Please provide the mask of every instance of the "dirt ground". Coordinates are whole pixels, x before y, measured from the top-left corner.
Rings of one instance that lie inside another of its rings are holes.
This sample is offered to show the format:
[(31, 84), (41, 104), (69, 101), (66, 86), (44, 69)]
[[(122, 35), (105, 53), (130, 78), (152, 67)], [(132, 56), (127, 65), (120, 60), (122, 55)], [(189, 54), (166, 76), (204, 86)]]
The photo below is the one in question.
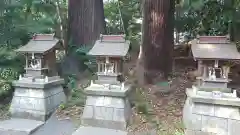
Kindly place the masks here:
[[(185, 60), (178, 59), (175, 64), (174, 76), (172, 79), (172, 84), (170, 88), (169, 93), (164, 93), (159, 90), (164, 89), (160, 86), (156, 85), (148, 85), (141, 89), (141, 94), (145, 101), (148, 105), (150, 112), (149, 114), (139, 114), (135, 108), (133, 108), (134, 114), (134, 120), (133, 124), (129, 127), (129, 131), (141, 131), (150, 130), (153, 128), (157, 128), (159, 135), (174, 135), (177, 133), (183, 133), (182, 115), (182, 111), (185, 101), (186, 97), (185, 93), (185, 89), (192, 86), (192, 82), (188, 79), (187, 75), (189, 70), (193, 70), (196, 63), (192, 63), (192, 59), (183, 59)], [(133, 64), (127, 64), (133, 66)]]

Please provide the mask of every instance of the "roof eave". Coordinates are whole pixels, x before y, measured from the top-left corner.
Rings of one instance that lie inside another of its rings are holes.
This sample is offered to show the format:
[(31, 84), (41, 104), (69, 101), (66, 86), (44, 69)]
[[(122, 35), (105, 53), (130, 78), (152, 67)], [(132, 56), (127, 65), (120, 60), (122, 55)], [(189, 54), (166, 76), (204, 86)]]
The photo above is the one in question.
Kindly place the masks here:
[(204, 58), (198, 57), (194, 57), (194, 59), (199, 60), (230, 60), (228, 61), (233, 60), (240, 60), (240, 57), (239, 59), (235, 58), (230, 58), (232, 59), (226, 58)]
[(88, 54), (86, 54), (90, 56), (103, 57), (125, 57), (127, 55), (99, 55)]

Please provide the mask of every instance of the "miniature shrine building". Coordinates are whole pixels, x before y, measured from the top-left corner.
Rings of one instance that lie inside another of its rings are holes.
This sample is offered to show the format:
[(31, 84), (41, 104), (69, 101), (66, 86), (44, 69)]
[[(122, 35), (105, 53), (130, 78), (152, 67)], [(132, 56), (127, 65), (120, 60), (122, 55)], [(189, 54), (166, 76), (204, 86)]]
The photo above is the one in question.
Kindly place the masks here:
[(123, 71), (123, 57), (127, 55), (129, 49), (130, 43), (129, 41), (125, 40), (125, 36), (123, 35), (100, 35), (100, 39), (96, 41), (93, 47), (88, 53), (88, 55), (91, 55), (96, 56), (98, 69), (97, 68), (98, 80), (104, 76), (110, 76), (114, 77), (121, 76)]
[(226, 85), (230, 80), (228, 79), (229, 67), (227, 67), (226, 62), (234, 60), (240, 60), (240, 54), (237, 49), (235, 44), (231, 43), (228, 36), (199, 36), (196, 40), (192, 41), (192, 43), (191, 50), (194, 58), (198, 63), (198, 72), (200, 73), (200, 77), (196, 79), (199, 79), (206, 82), (211, 81), (209, 82), (214, 81), (215, 83), (219, 82), (218, 83), (222, 82), (224, 85), (224, 87), (228, 87)]
[(57, 75), (56, 66), (56, 54), (55, 50), (60, 48), (61, 46), (61, 41), (60, 43), (59, 39), (55, 38), (53, 34), (37, 34), (33, 36), (33, 37), (26, 45), (18, 49), (17, 52), (19, 52), (25, 54), (26, 60), (26, 64), (25, 68), (26, 72), (26, 75), (35, 76), (45, 76), (45, 75), (49, 76), (53, 76)]

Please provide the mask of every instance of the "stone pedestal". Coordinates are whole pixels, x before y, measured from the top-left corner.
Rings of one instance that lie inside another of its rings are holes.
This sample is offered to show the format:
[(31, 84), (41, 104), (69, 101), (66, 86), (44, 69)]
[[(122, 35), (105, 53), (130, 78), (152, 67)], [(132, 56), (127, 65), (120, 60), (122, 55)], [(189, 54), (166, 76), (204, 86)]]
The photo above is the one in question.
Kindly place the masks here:
[(119, 84), (118, 78), (119, 74), (115, 73), (105, 73), (107, 74), (100, 72), (97, 73), (98, 78), (99, 79), (95, 81), (102, 84)]
[(86, 125), (96, 127), (112, 129), (119, 130), (126, 130), (126, 128), (128, 124), (131, 117), (131, 110), (130, 105), (127, 98), (127, 95), (131, 87), (127, 86), (115, 85), (111, 85), (93, 84), (93, 83), (87, 88), (86, 89), (87, 99), (86, 103), (81, 120), (82, 120), (82, 125)]
[(185, 127), (185, 135), (235, 135), (239, 134), (240, 130), (240, 114), (239, 110), (240, 106), (240, 99), (238, 98), (237, 97), (235, 92), (233, 93), (208, 92), (202, 91), (198, 91), (197, 89), (193, 88), (192, 89), (188, 89), (186, 90), (187, 98), (183, 111), (183, 120)]
[(200, 77), (196, 78), (198, 79), (198, 86), (201, 86), (211, 88), (227, 88), (227, 83), (228, 85), (229, 81), (228, 79), (220, 78), (212, 79)]
[(53, 112), (57, 109), (60, 104), (65, 102), (66, 100), (62, 85), (64, 82), (64, 80), (59, 78), (60, 77), (49, 77), (48, 80), (39, 78), (24, 77), (19, 80), (14, 82), (13, 84), (15, 88), (15, 90), (13, 98), (11, 103), (10, 110), (12, 117), (27, 119), (31, 119), (35, 120), (46, 121)]

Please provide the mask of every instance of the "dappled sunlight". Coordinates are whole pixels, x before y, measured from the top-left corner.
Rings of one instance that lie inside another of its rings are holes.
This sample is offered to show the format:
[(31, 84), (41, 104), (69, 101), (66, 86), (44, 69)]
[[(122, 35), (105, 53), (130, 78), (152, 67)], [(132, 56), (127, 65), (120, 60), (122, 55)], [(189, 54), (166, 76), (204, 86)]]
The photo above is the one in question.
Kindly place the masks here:
[(209, 50), (217, 48), (212, 44), (203, 44), (205, 45), (200, 45), (199, 48), (204, 49), (209, 49)]

